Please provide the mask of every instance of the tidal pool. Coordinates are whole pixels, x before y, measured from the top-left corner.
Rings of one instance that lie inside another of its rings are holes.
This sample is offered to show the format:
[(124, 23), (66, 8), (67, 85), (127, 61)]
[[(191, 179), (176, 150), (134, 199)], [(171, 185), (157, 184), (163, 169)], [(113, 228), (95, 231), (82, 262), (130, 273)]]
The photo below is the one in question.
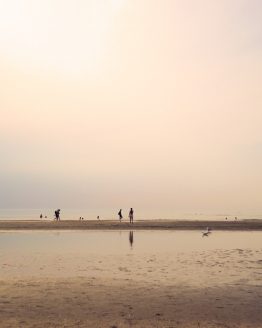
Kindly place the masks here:
[(213, 284), (240, 284), (247, 283), (261, 285), (262, 279), (262, 232), (237, 231), (214, 231), (207, 237), (202, 237), (201, 231), (11, 231), (0, 231), (0, 279), (14, 279), (26, 277), (82, 277), (110, 279), (119, 279), (166, 284), (206, 285)]

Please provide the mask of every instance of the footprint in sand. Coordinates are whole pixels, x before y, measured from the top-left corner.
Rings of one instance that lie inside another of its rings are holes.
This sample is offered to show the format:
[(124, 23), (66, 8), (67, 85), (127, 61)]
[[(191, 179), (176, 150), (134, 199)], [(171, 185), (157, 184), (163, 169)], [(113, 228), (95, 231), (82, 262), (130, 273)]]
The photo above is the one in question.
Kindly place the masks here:
[(118, 267), (119, 271), (124, 272), (130, 272), (130, 270), (129, 270), (125, 267), (119, 267), (119, 269)]

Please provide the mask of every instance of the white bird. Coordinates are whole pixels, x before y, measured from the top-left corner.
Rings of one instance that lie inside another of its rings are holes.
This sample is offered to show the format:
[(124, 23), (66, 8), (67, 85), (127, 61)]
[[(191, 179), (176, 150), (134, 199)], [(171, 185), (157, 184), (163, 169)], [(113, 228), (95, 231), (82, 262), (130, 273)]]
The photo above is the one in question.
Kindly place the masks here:
[(211, 229), (208, 227), (205, 229), (207, 230), (202, 232), (202, 237), (206, 237), (205, 236), (207, 237), (211, 232)]

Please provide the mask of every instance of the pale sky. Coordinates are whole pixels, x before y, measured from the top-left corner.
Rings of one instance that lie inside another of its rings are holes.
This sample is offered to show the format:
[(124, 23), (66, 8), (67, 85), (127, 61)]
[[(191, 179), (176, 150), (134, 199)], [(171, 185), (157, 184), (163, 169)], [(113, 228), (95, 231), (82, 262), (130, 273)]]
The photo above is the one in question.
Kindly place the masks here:
[(149, 208), (157, 211), (220, 212), (262, 213), (262, 2), (257, 0), (0, 0), (0, 147), (1, 151), (0, 190), (0, 208), (39, 208), (44, 207), (79, 208), (123, 208), (132, 206), (137, 209)]

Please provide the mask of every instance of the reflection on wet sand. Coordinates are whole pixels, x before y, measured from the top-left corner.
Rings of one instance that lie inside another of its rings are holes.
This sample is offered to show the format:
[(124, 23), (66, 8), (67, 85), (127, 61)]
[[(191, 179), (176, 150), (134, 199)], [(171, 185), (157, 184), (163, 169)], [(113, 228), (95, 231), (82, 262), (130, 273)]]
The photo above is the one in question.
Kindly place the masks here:
[(130, 231), (129, 234), (129, 241), (131, 249), (133, 248), (134, 237), (133, 236), (133, 231)]

